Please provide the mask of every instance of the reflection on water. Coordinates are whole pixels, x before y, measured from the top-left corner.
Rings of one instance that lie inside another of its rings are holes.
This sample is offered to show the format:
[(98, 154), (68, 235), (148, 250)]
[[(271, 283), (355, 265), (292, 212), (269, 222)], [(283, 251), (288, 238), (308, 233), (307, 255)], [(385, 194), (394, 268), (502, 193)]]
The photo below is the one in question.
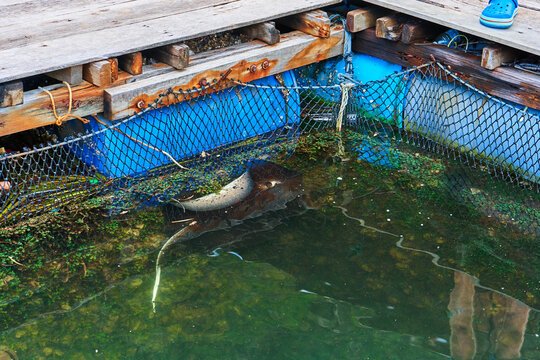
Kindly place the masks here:
[[(0, 359), (9, 359), (15, 351), (20, 359), (58, 358), (79, 359), (103, 358), (108, 359), (340, 359), (540, 359), (539, 273), (534, 261), (537, 255), (522, 251), (514, 235), (501, 229), (487, 228), (451, 213), (448, 209), (430, 205), (377, 179), (372, 174), (341, 166), (318, 168), (303, 176), (269, 164), (252, 169), (254, 184), (252, 192), (236, 206), (208, 212), (191, 213), (179, 207), (167, 207), (163, 211), (170, 224), (166, 232), (179, 230), (177, 220), (196, 218), (197, 222), (183, 239), (165, 253), (157, 314), (152, 313), (151, 300), (155, 265), (137, 268), (120, 280), (92, 284), (83, 300), (69, 303), (46, 292), (35, 294), (25, 302), (10, 304), (13, 315), (0, 335)], [(74, 297), (67, 282), (64, 297)], [(29, 310), (55, 308), (53, 312)], [(143, 256), (153, 261), (155, 253)]]
[(450, 342), (451, 354), (454, 359), (463, 360), (485, 357), (491, 355), (498, 359), (521, 359), (520, 351), (524, 341), (524, 337), (529, 315), (531, 309), (523, 303), (497, 292), (491, 291), (484, 291), (476, 292), (472, 277), (457, 270), (454, 274), (454, 287), (451, 293), (448, 307), (449, 311), (451, 333)]

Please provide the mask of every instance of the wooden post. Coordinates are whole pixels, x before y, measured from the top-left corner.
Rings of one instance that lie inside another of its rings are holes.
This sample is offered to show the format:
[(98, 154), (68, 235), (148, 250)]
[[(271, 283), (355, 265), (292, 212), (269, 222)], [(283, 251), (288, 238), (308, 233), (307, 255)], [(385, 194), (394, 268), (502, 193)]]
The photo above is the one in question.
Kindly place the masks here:
[(118, 64), (121, 69), (127, 72), (132, 75), (138, 75), (142, 73), (143, 69), (143, 58), (141, 52), (132, 53), (118, 57)]
[(83, 65), (83, 79), (97, 86), (106, 86), (111, 84), (112, 80), (112, 76), (111, 63), (107, 60), (103, 60)]
[(413, 20), (406, 23), (403, 27), (401, 41), (406, 44), (410, 44), (416, 42), (422, 41), (431, 40), (435, 39), (439, 33), (443, 32), (443, 27), (437, 24), (417, 20)]
[(81, 83), (83, 80), (83, 65), (73, 66), (68, 68), (62, 69), (47, 73), (46, 75), (60, 81), (65, 81), (71, 85), (75, 85)]
[(22, 81), (7, 82), (9, 83), (0, 84), (0, 108), (9, 107), (23, 103), (23, 85)]
[(189, 62), (189, 47), (184, 44), (173, 44), (154, 49), (151, 51), (152, 57), (158, 61), (169, 65), (177, 69), (182, 69), (188, 66)]
[(489, 70), (493, 70), (502, 65), (502, 63), (514, 61), (516, 55), (513, 49), (496, 45), (492, 45), (484, 48), (483, 49), (481, 61), (481, 66)]
[(330, 20), (326, 12), (319, 10), (315, 10), (282, 18), (277, 20), (276, 21), (293, 29), (299, 30), (307, 34), (324, 38), (328, 38), (330, 35)]
[(377, 18), (384, 16), (390, 12), (387, 9), (379, 7), (369, 7), (353, 10), (347, 13), (346, 23), (346, 27), (347, 31), (352, 32), (358, 32), (375, 26)]
[(376, 37), (382, 38), (394, 41), (398, 41), (401, 37), (402, 33), (403, 25), (400, 20), (401, 20), (399, 15), (395, 14), (395, 15), (386, 16), (376, 19)]
[(265, 42), (271, 45), (278, 43), (280, 40), (280, 32), (275, 26), (274, 22), (266, 22), (259, 24), (254, 25), (244, 28), (242, 31), (247, 37), (260, 40)]

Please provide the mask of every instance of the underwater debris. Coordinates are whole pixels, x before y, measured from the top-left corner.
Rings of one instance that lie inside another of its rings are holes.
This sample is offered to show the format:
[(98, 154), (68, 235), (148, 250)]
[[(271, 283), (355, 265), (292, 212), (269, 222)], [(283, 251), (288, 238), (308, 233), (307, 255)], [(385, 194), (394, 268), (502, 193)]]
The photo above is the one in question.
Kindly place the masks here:
[(253, 188), (253, 182), (248, 171), (239, 177), (223, 187), (218, 193), (214, 193), (195, 199), (184, 201), (180, 201), (172, 199), (174, 204), (181, 207), (186, 210), (195, 211), (210, 211), (219, 209), (230, 206), (238, 202), (247, 197)]

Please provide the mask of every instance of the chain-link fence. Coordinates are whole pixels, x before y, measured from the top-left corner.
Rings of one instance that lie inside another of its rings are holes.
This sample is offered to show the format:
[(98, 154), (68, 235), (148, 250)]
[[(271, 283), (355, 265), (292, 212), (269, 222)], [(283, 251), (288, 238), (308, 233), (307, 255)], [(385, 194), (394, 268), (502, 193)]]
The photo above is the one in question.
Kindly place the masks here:
[[(63, 136), (61, 141), (20, 152), (3, 155), (0, 159), (1, 223), (12, 222), (48, 211), (55, 210), (68, 203), (107, 193), (112, 213), (136, 208), (145, 203), (164, 203), (196, 193), (210, 192), (237, 177), (257, 161), (270, 159), (274, 154), (292, 152), (298, 135), (316, 130), (335, 128), (337, 123), (362, 135), (354, 146), (359, 158), (377, 166), (398, 167), (401, 158), (393, 153), (403, 146), (421, 148), (459, 163), (512, 185), (511, 190), (526, 197), (524, 209), (530, 209), (526, 222), (538, 226), (538, 194), (540, 190), (540, 121), (538, 112), (506, 103), (473, 88), (437, 63), (431, 63), (364, 84), (346, 79), (335, 85), (320, 85), (297, 77), (291, 72), (245, 84), (229, 80), (219, 81), (199, 89), (183, 92), (168, 91), (144, 111), (122, 121), (110, 122), (94, 115), (86, 126), (76, 120), (62, 126), (59, 132)], [(475, 186), (471, 184), (459, 184), (460, 191)]]

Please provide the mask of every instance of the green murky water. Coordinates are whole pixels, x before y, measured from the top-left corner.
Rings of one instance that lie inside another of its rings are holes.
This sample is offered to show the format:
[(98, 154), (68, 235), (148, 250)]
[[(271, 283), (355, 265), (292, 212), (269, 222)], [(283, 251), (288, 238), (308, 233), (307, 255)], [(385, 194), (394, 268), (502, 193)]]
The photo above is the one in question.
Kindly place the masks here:
[[(104, 248), (117, 253), (102, 268), (84, 268), (85, 276), (68, 278), (61, 276), (36, 290), (4, 302), (1, 308), (0, 358), (16, 353), (19, 359), (59, 358), (74, 359), (330, 359), (540, 359), (540, 252), (537, 238), (498, 224), (492, 217), (469, 214), (459, 206), (420, 199), (417, 193), (395, 186), (395, 179), (379, 177), (375, 168), (351, 162), (334, 165), (324, 164), (304, 171), (303, 178), (292, 174), (271, 176), (257, 186), (266, 187), (235, 209), (203, 217), (188, 235), (189, 239), (175, 245), (165, 256), (155, 315), (151, 303), (155, 260), (160, 244), (178, 228), (167, 227), (161, 232), (141, 236), (151, 245), (144, 251), (126, 234), (123, 249)], [(157, 211), (166, 223), (182, 216), (168, 208)], [(140, 235), (145, 225), (133, 229)]]

